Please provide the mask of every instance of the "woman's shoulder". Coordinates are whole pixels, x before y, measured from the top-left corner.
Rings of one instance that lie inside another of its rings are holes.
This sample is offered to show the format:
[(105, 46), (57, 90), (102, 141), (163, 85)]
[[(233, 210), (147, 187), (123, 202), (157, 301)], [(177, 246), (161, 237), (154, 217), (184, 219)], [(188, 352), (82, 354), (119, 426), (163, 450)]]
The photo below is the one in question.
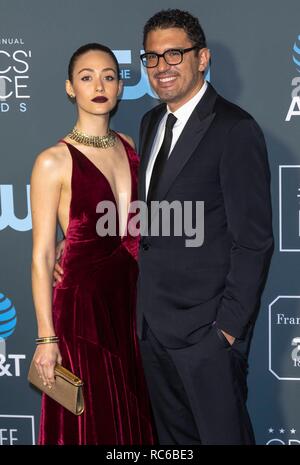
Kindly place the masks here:
[(68, 153), (68, 149), (66, 145), (62, 142), (58, 142), (58, 143), (52, 146), (45, 149), (38, 154), (35, 161), (35, 167), (43, 170), (44, 171), (55, 169), (61, 168), (62, 170), (69, 161)]
[(117, 130), (117, 134), (127, 141), (127, 142), (134, 150), (136, 149), (135, 144), (133, 138), (132, 138), (128, 135), (125, 134), (118, 131)]
[(37, 156), (34, 163), (33, 170), (42, 174), (48, 174), (60, 176), (64, 173), (68, 166), (70, 162), (70, 158), (66, 144), (62, 142), (58, 142), (58, 143), (41, 151)]

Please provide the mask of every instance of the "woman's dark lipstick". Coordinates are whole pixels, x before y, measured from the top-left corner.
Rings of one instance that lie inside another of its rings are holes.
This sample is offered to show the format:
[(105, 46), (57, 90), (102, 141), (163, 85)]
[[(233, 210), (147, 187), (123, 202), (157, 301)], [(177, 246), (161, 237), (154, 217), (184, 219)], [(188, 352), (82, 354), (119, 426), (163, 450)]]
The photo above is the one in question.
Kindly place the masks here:
[(106, 97), (102, 96), (97, 96), (99, 97), (94, 97), (96, 98), (92, 99), (93, 102), (98, 103), (105, 103), (108, 99)]

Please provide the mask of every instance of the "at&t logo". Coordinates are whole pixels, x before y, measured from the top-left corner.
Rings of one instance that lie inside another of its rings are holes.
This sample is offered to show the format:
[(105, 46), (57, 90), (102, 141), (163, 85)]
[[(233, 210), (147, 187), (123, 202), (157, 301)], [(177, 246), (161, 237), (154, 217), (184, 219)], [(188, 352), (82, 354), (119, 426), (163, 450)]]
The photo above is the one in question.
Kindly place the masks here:
[(12, 377), (10, 376), (21, 377), (21, 360), (26, 360), (26, 355), (22, 354), (12, 354), (6, 355), (6, 340), (14, 333), (16, 326), (17, 321), (16, 312), (15, 308), (11, 300), (4, 295), (5, 294), (0, 293), (0, 377), (7, 376)]
[[(292, 87), (291, 97), (292, 99), (285, 121), (290, 121), (292, 117), (296, 116), (300, 116), (300, 75), (293, 78), (291, 83)], [(298, 73), (300, 73), (300, 36), (299, 34), (293, 46), (292, 53), (292, 61), (295, 66)]]
[(8, 337), (12, 335), (15, 329), (17, 321), (16, 315), (16, 311), (14, 306), (10, 299), (6, 297), (0, 292), (0, 339), (4, 340), (8, 338)]
[(2, 354), (0, 352), (0, 377), (5, 376), (7, 376), (12, 377), (10, 376), (20, 377), (21, 375), (21, 360), (25, 360), (27, 355), (23, 354), (10, 354), (6, 357)]

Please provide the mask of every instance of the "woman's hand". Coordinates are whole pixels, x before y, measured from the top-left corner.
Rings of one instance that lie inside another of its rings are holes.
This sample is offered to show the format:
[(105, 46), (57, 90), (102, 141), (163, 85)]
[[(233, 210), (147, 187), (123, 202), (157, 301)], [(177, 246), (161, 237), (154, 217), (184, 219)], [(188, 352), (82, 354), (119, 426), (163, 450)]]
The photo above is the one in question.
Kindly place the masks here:
[(53, 272), (53, 287), (55, 287), (57, 283), (61, 282), (62, 281), (63, 271), (62, 267), (60, 265), (60, 260), (63, 254), (65, 246), (65, 240), (61, 240), (61, 241), (57, 243), (56, 248), (55, 255), (56, 253), (56, 259), (55, 266)]
[(50, 390), (55, 383), (54, 372), (54, 368), (57, 363), (61, 364), (62, 360), (58, 345), (57, 343), (50, 343), (46, 344), (39, 344), (35, 352), (33, 359), (39, 375), (42, 379), (45, 386), (47, 385)]

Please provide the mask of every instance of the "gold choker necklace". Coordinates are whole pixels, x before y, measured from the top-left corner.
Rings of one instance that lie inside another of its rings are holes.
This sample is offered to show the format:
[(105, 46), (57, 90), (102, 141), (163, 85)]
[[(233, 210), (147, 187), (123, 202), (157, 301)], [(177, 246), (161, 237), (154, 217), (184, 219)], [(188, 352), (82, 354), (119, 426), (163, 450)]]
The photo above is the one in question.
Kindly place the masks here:
[(77, 142), (87, 146), (92, 146), (97, 148), (101, 148), (105, 149), (114, 146), (116, 142), (116, 135), (110, 128), (105, 136), (91, 136), (83, 133), (77, 130), (77, 128), (73, 128), (73, 129), (68, 135), (69, 138)]

